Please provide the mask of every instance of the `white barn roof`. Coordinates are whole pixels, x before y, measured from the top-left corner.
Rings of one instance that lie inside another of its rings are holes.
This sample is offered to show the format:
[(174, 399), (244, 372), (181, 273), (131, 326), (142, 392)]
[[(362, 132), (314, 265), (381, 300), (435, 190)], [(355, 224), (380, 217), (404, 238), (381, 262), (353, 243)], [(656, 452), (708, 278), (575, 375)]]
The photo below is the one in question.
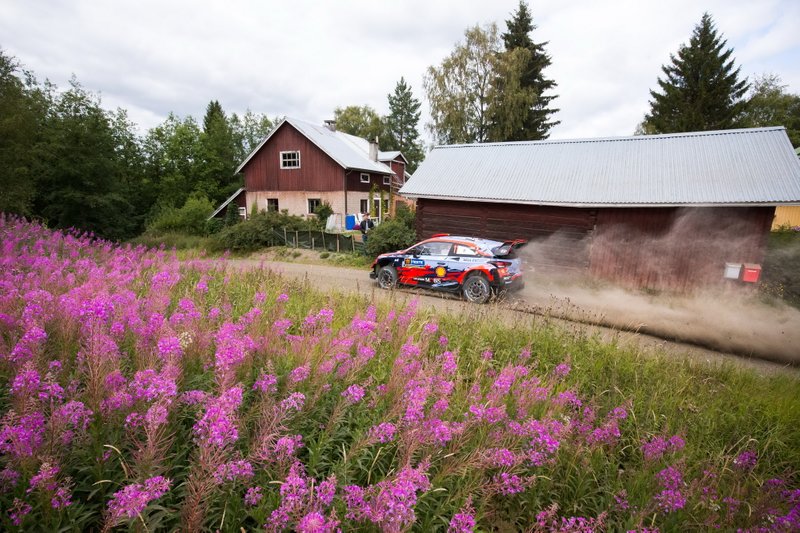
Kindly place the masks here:
[(440, 146), (433, 149), (400, 192), (406, 197), (581, 207), (713, 205), (772, 205), (800, 203), (800, 164), (783, 127), (772, 127), (703, 132), (578, 140), (556, 140)]
[(244, 167), (281, 126), (285, 123), (290, 124), (335, 161), (344, 168), (391, 175), (395, 173), (385, 164), (371, 160), (369, 156), (369, 144), (367, 140), (337, 131), (333, 131), (322, 125), (318, 126), (301, 120), (287, 117), (277, 125), (270, 133), (247, 157), (236, 170), (238, 174)]

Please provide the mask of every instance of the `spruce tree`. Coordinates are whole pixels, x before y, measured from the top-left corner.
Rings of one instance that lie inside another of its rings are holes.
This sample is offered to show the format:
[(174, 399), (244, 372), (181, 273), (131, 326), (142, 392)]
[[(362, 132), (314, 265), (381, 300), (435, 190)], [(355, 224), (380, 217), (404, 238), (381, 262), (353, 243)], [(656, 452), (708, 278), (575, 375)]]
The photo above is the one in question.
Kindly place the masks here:
[(726, 43), (717, 32), (711, 16), (706, 12), (693, 32), (688, 45), (681, 45), (676, 56), (671, 54), (671, 64), (661, 66), (666, 79), (658, 79), (659, 91), (651, 90), (650, 112), (645, 118), (645, 122), (657, 133), (716, 130), (738, 127), (747, 102), (743, 98), (748, 89), (747, 80), (739, 80), (740, 67), (734, 68), (733, 49), (725, 49)]
[[(512, 54), (520, 49), (527, 50), (528, 54), (519, 54), (509, 63), (520, 62), (517, 83), (509, 83), (508, 75), (500, 84), (511, 85), (505, 90), (517, 95), (504, 101), (501, 97), (498, 111), (495, 116), (494, 140), (503, 141), (546, 139), (549, 135), (549, 130), (560, 122), (549, 120), (559, 110), (550, 108), (551, 101), (558, 95), (544, 95), (558, 85), (544, 76), (544, 71), (551, 63), (551, 59), (544, 49), (547, 42), (535, 43), (529, 34), (537, 27), (533, 24), (531, 14), (526, 4), (521, 0), (518, 9), (507, 22), (507, 32), (502, 33), (506, 54)], [(529, 96), (520, 98), (519, 91), (529, 91)], [(503, 106), (514, 108), (504, 110)], [(508, 123), (511, 118), (514, 123)]]
[(388, 144), (384, 149), (401, 151), (408, 161), (408, 171), (413, 172), (424, 157), (422, 145), (419, 139), (418, 124), (421, 114), (420, 109), (421, 103), (413, 95), (410, 88), (402, 76), (395, 88), (394, 94), (388, 94), (388, 100), (390, 112), (386, 119), (386, 124), (388, 140)]

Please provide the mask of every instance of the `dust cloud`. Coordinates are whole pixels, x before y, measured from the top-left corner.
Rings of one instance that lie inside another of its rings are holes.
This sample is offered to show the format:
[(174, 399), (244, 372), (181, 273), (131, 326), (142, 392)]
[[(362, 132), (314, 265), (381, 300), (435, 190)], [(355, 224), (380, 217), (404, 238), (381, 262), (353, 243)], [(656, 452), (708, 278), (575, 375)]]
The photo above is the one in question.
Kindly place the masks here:
[[(719, 260), (720, 249), (737, 251), (751, 248), (753, 236), (729, 226), (725, 231), (709, 231), (703, 215), (681, 213), (667, 228), (646, 235), (629, 235), (628, 228), (614, 227), (604, 235), (595, 235), (594, 238), (617, 238), (622, 230), (629, 244), (628, 251), (642, 267), (644, 279), (657, 286), (665, 281), (652, 273), (657, 271), (652, 265), (702, 269), (705, 262), (713, 265), (712, 276), (716, 281), (699, 288), (679, 291), (626, 288), (590, 277), (586, 268), (565, 268), (556, 266), (564, 261), (564, 251), (574, 254), (571, 263), (587, 266), (593, 243), (589, 238), (576, 239), (574, 235), (557, 232), (546, 238), (532, 241), (521, 250), (526, 276), (526, 287), (514, 296), (514, 305), (547, 315), (627, 331), (639, 332), (670, 340), (688, 343), (713, 350), (774, 361), (783, 364), (800, 365), (800, 311), (781, 302), (764, 298), (754, 285), (722, 279), (722, 266)], [(680, 250), (679, 257), (670, 257), (670, 250)], [(697, 232), (702, 225), (707, 231)], [(635, 242), (633, 251), (630, 242)]]

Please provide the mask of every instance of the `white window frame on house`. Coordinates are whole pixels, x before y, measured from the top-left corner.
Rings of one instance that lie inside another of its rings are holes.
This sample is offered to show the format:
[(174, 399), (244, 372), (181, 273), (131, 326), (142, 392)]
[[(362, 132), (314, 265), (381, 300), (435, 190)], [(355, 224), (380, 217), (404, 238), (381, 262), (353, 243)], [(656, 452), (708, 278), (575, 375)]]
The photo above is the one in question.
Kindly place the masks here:
[(238, 207), (238, 213), (241, 218), (247, 218), (247, 208), (245, 207)]
[[(280, 211), (279, 204), (279, 199), (277, 198), (267, 198), (265, 201), (265, 205), (267, 213), (268, 212), (278, 212)], [(273, 209), (270, 208), (270, 204), (271, 202), (275, 202), (274, 203), (275, 208)]]
[(383, 179), (383, 185), (391, 185), (391, 176), (384, 176)]
[[(307, 198), (307, 210), (308, 214), (314, 214), (315, 209), (321, 205), (322, 205), (322, 199), (320, 198)], [(316, 205), (314, 209), (311, 208), (312, 202), (316, 202)]]
[(301, 165), (300, 151), (280, 151), (280, 169), (299, 169)]
[(363, 183), (370, 183), (370, 174), (366, 173), (361, 173), (360, 176), (360, 182)]
[(364, 213), (369, 211), (368, 207), (369, 201), (369, 200), (365, 198), (360, 200), (360, 213)]

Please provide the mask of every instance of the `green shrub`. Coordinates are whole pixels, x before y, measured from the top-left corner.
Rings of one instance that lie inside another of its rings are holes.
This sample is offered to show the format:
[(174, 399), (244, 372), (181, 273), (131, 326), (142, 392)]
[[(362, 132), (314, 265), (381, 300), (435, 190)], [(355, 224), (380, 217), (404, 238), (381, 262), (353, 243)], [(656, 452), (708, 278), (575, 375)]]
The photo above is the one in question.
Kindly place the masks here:
[(383, 253), (399, 250), (413, 245), (416, 241), (416, 232), (401, 221), (397, 219), (390, 219), (383, 222), (369, 232), (366, 251), (369, 256), (374, 256)]
[(331, 256), (329, 252), (323, 252), (320, 254), (320, 258), (322, 259), (326, 259)]
[(206, 235), (212, 235), (220, 231), (225, 227), (224, 220), (217, 218), (211, 218), (206, 221)]
[(232, 226), (228, 226), (214, 236), (214, 249), (221, 250), (230, 250), (236, 252), (245, 252), (275, 245), (280, 242), (275, 232), (283, 233), (284, 228), (288, 231), (296, 231), (308, 229), (309, 222), (298, 216), (288, 215), (285, 211), (275, 212), (260, 211), (250, 218)]
[(166, 207), (147, 225), (147, 233), (156, 234), (175, 232), (191, 235), (205, 235), (207, 229), (206, 222), (209, 215), (214, 211), (214, 207), (206, 197), (201, 195), (191, 195), (181, 208)]
[(324, 230), (328, 219), (334, 212), (332, 206), (327, 202), (323, 202), (316, 208), (314, 212), (317, 218), (313, 220), (316, 224), (317, 227)]

